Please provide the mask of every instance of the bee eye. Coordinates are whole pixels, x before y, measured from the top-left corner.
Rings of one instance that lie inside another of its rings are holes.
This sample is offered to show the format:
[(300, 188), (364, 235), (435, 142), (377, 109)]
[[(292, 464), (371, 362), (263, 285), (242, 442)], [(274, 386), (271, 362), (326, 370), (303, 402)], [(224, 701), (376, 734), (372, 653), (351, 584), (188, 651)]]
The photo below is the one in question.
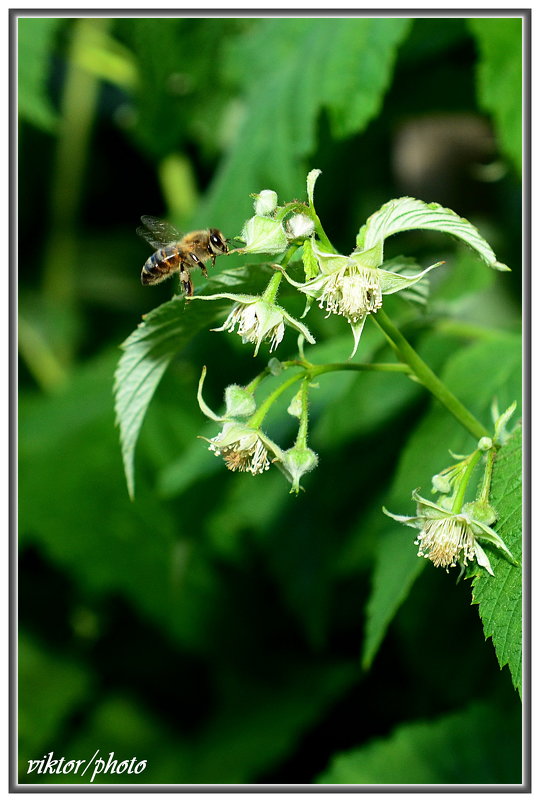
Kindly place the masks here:
[(220, 246), (221, 244), (219, 239), (216, 235), (212, 234), (210, 240), (211, 238), (211, 243), (216, 246)]

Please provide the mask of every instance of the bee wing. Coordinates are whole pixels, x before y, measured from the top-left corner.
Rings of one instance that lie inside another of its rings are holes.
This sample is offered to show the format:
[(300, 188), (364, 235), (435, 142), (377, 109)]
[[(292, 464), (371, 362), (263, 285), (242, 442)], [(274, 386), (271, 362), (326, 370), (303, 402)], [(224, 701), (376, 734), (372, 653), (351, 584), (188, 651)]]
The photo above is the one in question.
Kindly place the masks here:
[(137, 234), (146, 240), (153, 247), (157, 249), (165, 246), (181, 239), (181, 235), (175, 227), (159, 218), (145, 215), (141, 216), (143, 226), (137, 227)]

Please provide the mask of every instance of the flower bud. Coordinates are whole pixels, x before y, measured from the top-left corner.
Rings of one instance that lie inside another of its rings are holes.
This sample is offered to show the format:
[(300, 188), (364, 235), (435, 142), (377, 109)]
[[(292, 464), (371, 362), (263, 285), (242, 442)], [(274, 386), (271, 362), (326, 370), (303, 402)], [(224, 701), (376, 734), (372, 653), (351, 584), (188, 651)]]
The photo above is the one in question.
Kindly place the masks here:
[(272, 214), (275, 210), (277, 206), (278, 197), (276, 192), (272, 190), (262, 190), (261, 192), (253, 196), (255, 198), (254, 207), (256, 215), (266, 216)]
[(247, 220), (243, 228), (241, 237), (247, 245), (237, 250), (241, 253), (247, 253), (252, 252), (256, 253), (275, 254), (280, 253), (286, 250), (288, 243), (286, 234), (280, 221), (277, 221), (267, 217), (257, 215)]
[(300, 418), (302, 413), (302, 390), (299, 390), (290, 402), (287, 412), (294, 417)]
[(253, 394), (245, 388), (234, 384), (229, 386), (225, 389), (226, 417), (247, 417), (253, 414), (256, 408), (256, 403)]
[(317, 454), (305, 446), (297, 445), (283, 453), (281, 460), (282, 464), (289, 476), (292, 485), (291, 492), (298, 494), (300, 487), (299, 483), (302, 475), (310, 471), (316, 467), (318, 463), (318, 458)]
[(443, 474), (437, 474), (432, 477), (432, 482), (433, 492), (437, 492), (443, 494), (450, 494), (452, 487), (448, 477)]
[(289, 236), (293, 239), (310, 237), (314, 231), (314, 223), (311, 218), (304, 214), (295, 214), (288, 220), (287, 225)]
[(484, 436), (478, 442), (478, 450), (482, 451), (486, 451), (490, 450), (493, 446), (493, 442), (491, 438)]
[(281, 361), (275, 357), (272, 357), (268, 363), (268, 368), (271, 374), (271, 375), (275, 376), (280, 375), (283, 371), (283, 367)]
[(497, 515), (493, 507), (487, 502), (476, 500), (476, 501), (465, 504), (462, 511), (469, 515), (471, 519), (474, 519), (489, 526), (497, 521)]

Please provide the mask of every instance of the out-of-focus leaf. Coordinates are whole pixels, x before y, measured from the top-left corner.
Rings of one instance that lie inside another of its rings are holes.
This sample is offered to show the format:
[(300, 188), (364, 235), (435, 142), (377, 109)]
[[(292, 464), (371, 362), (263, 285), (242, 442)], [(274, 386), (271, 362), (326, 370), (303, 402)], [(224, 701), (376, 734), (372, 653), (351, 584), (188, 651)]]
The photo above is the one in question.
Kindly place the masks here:
[[(490, 420), (490, 405), (496, 396), (502, 409), (521, 395), (521, 349), (519, 336), (501, 334), (499, 338), (470, 346), (464, 349), (448, 362), (441, 378), (469, 409), (488, 425)], [(381, 512), (374, 524), (379, 532), (372, 593), (367, 609), (366, 635), (363, 650), (363, 663), (366, 667), (370, 665), (389, 624), (426, 562), (417, 557), (413, 531), (397, 524), (388, 524)], [(455, 453), (470, 453), (476, 444), (444, 408), (436, 402), (413, 434), (401, 457), (394, 484), (384, 503), (390, 511), (400, 514), (412, 514), (414, 510), (410, 495), (415, 488), (420, 488), (427, 497), (431, 488), (431, 477), (452, 462), (449, 450)]]
[(145, 18), (116, 21), (117, 33), (133, 51), (137, 74), (137, 81), (134, 94), (135, 111), (133, 135), (138, 145), (153, 157), (162, 158), (182, 148), (188, 137), (202, 144), (204, 148), (215, 151), (218, 146), (222, 127), (221, 123), (230, 94), (226, 87), (223, 70), (216, 66), (222, 64), (222, 51), (230, 40), (234, 40), (236, 31), (243, 27), (241, 19), (198, 19), (175, 18), (170, 19)]
[[(211, 323), (230, 303), (221, 301), (205, 304), (192, 301), (187, 303), (181, 295), (152, 310), (122, 345), (123, 353), (115, 373), (115, 406), (117, 422), (119, 426), (123, 460), (129, 494), (134, 497), (134, 453), (141, 426), (149, 404), (160, 381), (172, 358), (184, 348), (188, 341), (200, 330)], [(222, 272), (219, 277), (208, 280), (211, 295), (214, 287), (233, 286), (240, 282), (245, 292), (255, 291), (263, 286), (266, 273), (259, 265)]]
[(513, 163), (521, 175), (522, 154), (522, 19), (502, 17), (472, 19), (468, 20), (469, 27), (475, 37), (480, 54), (477, 70), (477, 88), (479, 100), (483, 108), (493, 116), (498, 139), (502, 151)]
[(509, 714), (490, 704), (478, 703), (465, 710), (430, 722), (413, 722), (400, 726), (389, 736), (333, 758), (329, 768), (319, 777), (318, 782), (324, 784), (373, 784), (426, 785), (519, 784), (521, 780), (521, 727), (520, 712), (517, 705)]
[[(101, 756), (106, 759), (112, 750), (118, 762), (134, 758), (147, 761), (147, 768), (138, 775), (96, 774), (94, 784), (106, 783), (223, 784), (238, 784), (256, 782), (260, 773), (270, 770), (293, 749), (300, 736), (354, 680), (356, 669), (348, 663), (294, 665), (289, 660), (287, 672), (254, 678), (245, 675), (226, 678), (220, 703), (212, 720), (189, 739), (176, 737), (171, 728), (125, 698), (115, 697), (106, 698), (93, 712), (80, 731), (69, 743), (70, 753), (90, 758), (101, 743)], [(66, 782), (90, 782), (87, 777), (58, 778)]]
[(53, 131), (57, 121), (57, 116), (49, 97), (47, 84), (50, 72), (51, 58), (58, 29), (66, 22), (60, 18), (29, 18), (18, 19), (18, 110), (20, 116), (45, 131)]
[(226, 703), (218, 710), (215, 718), (194, 745), (192, 762), (185, 780), (189, 783), (240, 783), (257, 782), (259, 774), (272, 768), (293, 750), (304, 732), (318, 720), (332, 703), (350, 687), (356, 677), (356, 669), (352, 663), (329, 663), (323, 659), (301, 665), (289, 657), (285, 673), (281, 667), (267, 677), (248, 675), (225, 678), (229, 685)]
[[(181, 776), (188, 764), (188, 750), (169, 727), (146, 710), (129, 699), (122, 696), (109, 696), (94, 706), (89, 717), (83, 724), (82, 730), (72, 736), (64, 746), (65, 754), (72, 758), (86, 760), (77, 773), (68, 774), (24, 775), (21, 770), (20, 782), (79, 784), (92, 787), (104, 784), (121, 784), (134, 785), (148, 783), (175, 783), (175, 776)], [(104, 771), (112, 751), (115, 769), (126, 760), (125, 772)], [(126, 770), (135, 757), (131, 774)], [(90, 763), (97, 750), (99, 751), (94, 761)], [(139, 771), (135, 774), (135, 766), (140, 765)], [(142, 765), (141, 761), (146, 761), (146, 766)]]
[(275, 189), (286, 202), (304, 191), (306, 167), (304, 159), (314, 150), (317, 120), (322, 109), (327, 109), (334, 136), (341, 138), (363, 130), (379, 109), (390, 80), (397, 49), (409, 30), (410, 20), (397, 18), (329, 19), (264, 19), (230, 47), (230, 69), (242, 83), (247, 97), (245, 112), (236, 137), (197, 219), (214, 220), (226, 231), (238, 230), (247, 211), (246, 200), (249, 194), (265, 188)]
[(171, 637), (195, 649), (205, 642), (205, 608), (200, 606), (200, 593), (206, 597), (212, 592), (214, 577), (199, 548), (189, 540), (190, 526), (163, 503), (144, 492), (133, 504), (125, 492), (114, 424), (111, 389), (116, 354), (109, 352), (81, 369), (64, 392), (53, 397), (26, 399), (19, 409), (19, 488), (21, 503), (19, 511), (20, 541), (21, 549), (30, 543), (43, 552), (47, 559), (69, 574), (83, 592), (97, 597), (117, 592)]
[[(19, 753), (21, 772), (25, 773), (28, 767), (28, 760), (40, 759), (44, 751), (56, 750), (61, 726), (76, 706), (86, 699), (92, 681), (86, 668), (67, 659), (64, 655), (52, 653), (44, 649), (22, 632), (19, 639), (18, 659), (19, 673), (18, 699)], [(27, 781), (32, 782), (35, 775), (30, 775)]]
[(497, 276), (475, 257), (474, 253), (462, 247), (456, 253), (454, 257), (447, 265), (448, 269), (439, 273), (437, 284), (433, 286), (432, 293), (430, 300), (439, 308), (444, 304), (457, 303), (463, 298), (484, 290), (493, 285)]
[[(420, 385), (404, 374), (392, 375), (387, 373), (367, 372), (354, 377), (349, 390), (343, 396), (336, 398), (324, 409), (321, 418), (315, 423), (313, 435), (315, 445), (322, 444), (321, 448), (337, 448), (343, 445), (353, 437), (372, 432), (398, 414), (404, 411), (422, 392)], [(457, 343), (456, 338), (430, 333), (418, 343), (417, 350), (436, 371), (455, 348)]]
[[(521, 675), (522, 661), (522, 573), (521, 568), (511, 565), (497, 549), (489, 549), (489, 557), (494, 573), (492, 577), (483, 572), (473, 579), (473, 602), (478, 604), (486, 638), (491, 636), (501, 668), (508, 664), (514, 685), (521, 695), (522, 679)], [(520, 427), (498, 453), (494, 468), (490, 500), (498, 514), (498, 519), (494, 527), (519, 563), (522, 557), (522, 432)]]

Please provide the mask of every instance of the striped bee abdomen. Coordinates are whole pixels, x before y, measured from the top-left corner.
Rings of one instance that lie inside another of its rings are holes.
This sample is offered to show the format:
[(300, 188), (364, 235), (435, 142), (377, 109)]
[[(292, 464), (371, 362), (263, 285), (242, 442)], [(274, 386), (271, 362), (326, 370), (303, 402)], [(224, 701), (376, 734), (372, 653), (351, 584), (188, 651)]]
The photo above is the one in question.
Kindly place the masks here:
[(179, 267), (179, 254), (178, 249), (174, 246), (168, 246), (153, 253), (146, 262), (143, 267), (141, 273), (141, 281), (143, 285), (154, 284), (161, 282), (170, 276)]

